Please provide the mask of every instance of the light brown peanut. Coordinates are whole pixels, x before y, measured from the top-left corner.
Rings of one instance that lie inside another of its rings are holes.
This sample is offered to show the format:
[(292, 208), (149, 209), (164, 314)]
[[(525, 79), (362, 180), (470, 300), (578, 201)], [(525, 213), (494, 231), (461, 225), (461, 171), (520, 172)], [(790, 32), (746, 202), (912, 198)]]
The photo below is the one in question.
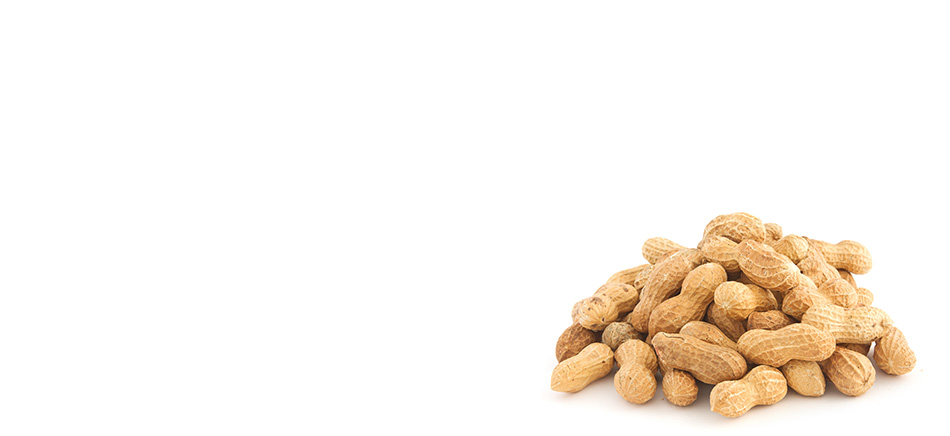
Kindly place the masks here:
[(761, 365), (754, 368), (740, 380), (732, 381), (725, 381), (717, 384), (710, 393), (710, 404), (711, 410), (724, 416), (733, 418), (743, 415), (753, 407), (759, 405), (769, 405), (774, 404), (784, 398), (787, 392), (787, 385), (785, 377), (777, 368)]
[(874, 350), (874, 360), (879, 368), (886, 373), (892, 375), (902, 375), (911, 372), (916, 364), (916, 358), (915, 354), (909, 346), (906, 339), (900, 330), (892, 326), (888, 326), (877, 340)]
[(738, 345), (717, 327), (715, 325), (701, 321), (690, 321), (680, 329), (680, 334), (691, 336), (706, 342), (725, 347), (738, 351)]
[(855, 307), (858, 302), (858, 295), (857, 290), (844, 279), (840, 278), (836, 278), (827, 281), (818, 287), (818, 292), (824, 295), (830, 299), (831, 303), (846, 308)]
[(750, 330), (760, 329), (767, 330), (776, 330), (785, 327), (794, 323), (794, 321), (783, 312), (779, 310), (767, 310), (769, 311), (755, 312), (751, 313), (747, 319), (747, 328)]
[(785, 256), (794, 263), (798, 263), (808, 255), (809, 245), (806, 239), (800, 236), (794, 235), (788, 235), (778, 240), (772, 241), (766, 241), (766, 244), (772, 247), (777, 252)]
[(643, 256), (650, 264), (654, 264), (661, 258), (668, 253), (685, 249), (686, 247), (680, 245), (668, 239), (660, 237), (654, 237), (645, 241), (642, 247), (642, 252)]
[(683, 407), (692, 404), (698, 398), (698, 386), (694, 377), (689, 373), (682, 370), (669, 368), (665, 369), (661, 366), (662, 378), (662, 390), (665, 397), (672, 404)]
[(777, 367), (781, 366), (792, 360), (816, 361), (826, 359), (834, 352), (835, 346), (834, 338), (831, 334), (805, 324), (797, 323), (774, 331), (764, 330), (748, 330), (737, 342), (739, 351), (749, 362)]
[(870, 306), (873, 304), (874, 296), (872, 292), (866, 288), (860, 287), (862, 288), (856, 288), (857, 302), (855, 306)]
[(615, 375), (614, 382), (616, 391), (626, 400), (631, 403), (642, 404), (652, 399), (655, 394), (657, 385), (655, 374), (657, 367), (657, 358), (652, 348), (641, 340), (627, 340), (619, 346), (615, 354), (616, 360), (620, 368)]
[(592, 382), (605, 376), (610, 372), (614, 364), (614, 353), (607, 345), (600, 343), (593, 343), (584, 348), (580, 353), (561, 362), (554, 369), (551, 379), (551, 389), (560, 392), (577, 392), (581, 390)]
[(811, 307), (802, 317), (802, 324), (812, 326), (831, 334), (837, 343), (851, 343), (864, 344), (872, 342), (883, 335), (886, 327), (892, 325), (892, 321), (888, 315), (878, 308), (868, 307), (843, 308), (839, 306), (828, 304), (822, 304)]
[(731, 273), (741, 271), (738, 262), (738, 243), (730, 239), (723, 236), (710, 236), (700, 243), (702, 253), (707, 261), (720, 264), (726, 271)]
[(824, 375), (818, 363), (814, 361), (795, 360), (791, 360), (779, 368), (785, 376), (788, 386), (798, 393), (804, 396), (814, 397), (818, 397), (824, 394), (826, 386)]
[(726, 280), (727, 276), (722, 266), (714, 263), (700, 265), (687, 274), (683, 282), (680, 294), (664, 301), (655, 308), (649, 318), (649, 333), (647, 342), (651, 341), (653, 336), (659, 332), (677, 333), (687, 322), (701, 319), (705, 313), (708, 306), (712, 302), (714, 293), (717, 287)]
[(839, 272), (840, 277), (848, 281), (852, 286), (856, 288), (858, 287), (856, 283), (856, 281), (853, 276), (849, 271), (842, 269), (838, 269), (838, 274)]
[(640, 297), (640, 301), (633, 310), (628, 319), (635, 329), (645, 333), (649, 330), (649, 318), (652, 312), (660, 303), (679, 291), (687, 274), (701, 264), (704, 260), (699, 250), (687, 248), (673, 253), (657, 262), (652, 269), (650, 275), (645, 284)]
[(810, 278), (803, 276), (800, 285), (794, 288), (785, 295), (782, 305), (782, 311), (793, 318), (800, 319), (809, 308), (815, 305), (826, 304), (835, 304), (835, 300), (830, 296), (823, 294)]
[(745, 373), (747, 368), (745, 359), (736, 351), (728, 348), (708, 343), (693, 337), (680, 334), (658, 333), (652, 340), (658, 357), (667, 367), (682, 370), (689, 372), (698, 380), (705, 383), (714, 384), (722, 381), (739, 379)]
[(871, 347), (871, 343), (865, 344), (859, 344), (843, 343), (837, 345), (867, 356), (869, 354)]
[(739, 337), (747, 331), (746, 325), (745, 321), (733, 319), (727, 315), (720, 305), (710, 304), (706, 313), (706, 320), (715, 326), (730, 339), (733, 341), (737, 341)]
[(778, 307), (776, 300), (772, 293), (756, 285), (752, 284), (748, 285), (737, 282), (724, 282), (716, 288), (714, 296), (715, 304), (721, 307), (728, 317), (738, 320), (745, 320), (752, 312), (759, 311), (772, 310)]
[(783, 236), (783, 231), (782, 227), (778, 224), (774, 223), (765, 223), (764, 225), (767, 234), (766, 241), (773, 241), (781, 239)]
[(807, 256), (796, 264), (802, 273), (802, 274), (812, 279), (816, 285), (820, 285), (829, 280), (842, 278), (836, 269), (826, 261), (821, 251), (810, 244)]
[(868, 391), (875, 381), (875, 371), (868, 357), (857, 352), (838, 346), (829, 359), (818, 362), (830, 382), (842, 393), (849, 396), (859, 396)]
[(739, 244), (738, 249), (739, 255), (738, 260), (741, 270), (753, 283), (766, 289), (781, 291), (788, 291), (799, 284), (801, 274), (797, 266), (789, 259), (763, 243), (750, 240), (746, 240)]
[(641, 340), (643, 339), (643, 334), (635, 330), (629, 323), (623, 322), (613, 322), (607, 326), (603, 332), (602, 338), (602, 342), (615, 351), (623, 342), (634, 339)]
[[(617, 272), (608, 278), (605, 283), (622, 283), (636, 287), (635, 284), (637, 279), (643, 271), (647, 270), (652, 265), (648, 264), (644, 264)], [(639, 291), (642, 288), (638, 288)]]
[(704, 240), (710, 236), (724, 236), (738, 243), (747, 240), (751, 240), (761, 242), (765, 240), (767, 236), (767, 232), (765, 226), (762, 221), (758, 218), (746, 213), (740, 212), (730, 214), (720, 215), (709, 222), (704, 230), (703, 238)]
[(869, 250), (864, 246), (858, 242), (847, 240), (842, 241), (836, 244), (831, 244), (827, 242), (813, 239), (808, 239), (810, 245), (816, 246), (822, 253), (827, 262), (835, 268), (846, 270), (854, 274), (865, 274), (870, 271), (872, 264), (872, 260)]
[(556, 358), (559, 363), (566, 359), (574, 356), (590, 344), (600, 341), (601, 337), (600, 333), (589, 330), (579, 324), (575, 323), (563, 331), (556, 344)]
[(631, 311), (638, 304), (639, 296), (637, 289), (633, 286), (621, 283), (611, 282), (602, 286), (590, 297), (576, 303), (572, 311), (572, 319), (586, 328), (596, 331), (601, 331), (609, 324), (618, 319), (620, 313)]

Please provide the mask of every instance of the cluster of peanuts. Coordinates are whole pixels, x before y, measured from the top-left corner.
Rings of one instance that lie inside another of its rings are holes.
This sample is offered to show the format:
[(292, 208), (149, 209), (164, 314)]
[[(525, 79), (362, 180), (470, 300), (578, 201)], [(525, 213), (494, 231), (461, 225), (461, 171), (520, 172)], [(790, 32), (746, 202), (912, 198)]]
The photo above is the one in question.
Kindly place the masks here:
[(742, 212), (717, 216), (706, 227), (698, 248), (688, 248), (663, 238), (650, 238), (641, 249), (648, 263), (616, 273), (590, 297), (575, 304), (572, 311), (573, 324), (564, 331), (556, 345), (557, 364), (551, 377), (551, 389), (561, 392), (576, 392), (613, 371), (615, 360), (619, 368), (614, 377), (615, 390), (627, 401), (641, 405), (656, 396), (658, 369), (665, 398), (676, 406), (690, 406), (698, 397), (698, 382), (714, 385), (710, 393), (711, 410), (727, 417), (739, 417), (757, 405), (772, 405), (785, 397), (789, 387), (802, 396), (823, 396), (828, 379), (843, 395), (861, 396), (873, 385), (876, 371), (868, 355), (874, 342), (873, 361), (885, 374), (902, 375), (912, 371), (917, 361), (904, 336), (885, 312), (872, 306), (873, 296), (868, 289), (857, 287), (853, 274), (866, 274), (871, 268), (871, 255), (863, 245), (850, 240), (834, 244), (796, 235), (782, 235), (782, 227)]

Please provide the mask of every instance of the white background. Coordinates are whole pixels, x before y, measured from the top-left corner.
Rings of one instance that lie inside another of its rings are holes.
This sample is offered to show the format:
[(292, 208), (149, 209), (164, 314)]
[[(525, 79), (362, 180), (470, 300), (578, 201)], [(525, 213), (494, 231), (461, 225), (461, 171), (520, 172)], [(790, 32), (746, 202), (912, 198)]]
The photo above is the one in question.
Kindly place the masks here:
[[(946, 2), (811, 1), (635, 2), (489, 1), (372, 2), (194, 1), (3, 2), (0, 13), (0, 431), (6, 435), (461, 433), (584, 434), (691, 430), (734, 432), (739, 429), (795, 434), (836, 430), (908, 430), (937, 415), (948, 391), (946, 361), (947, 176), (945, 148), (950, 144), (950, 11)], [(862, 241), (874, 254), (874, 271), (857, 278), (904, 331), (918, 357), (916, 370), (899, 378), (882, 374), (867, 395), (848, 399), (830, 387), (823, 398), (807, 399), (791, 392), (784, 401), (730, 421), (708, 410), (708, 387), (692, 407), (677, 409), (659, 395), (644, 407), (625, 403), (607, 378), (574, 395), (549, 391), (555, 340), (570, 321), (569, 309), (616, 271), (641, 264), (641, 242), (655, 235), (694, 245), (711, 217), (743, 210), (801, 236)]]

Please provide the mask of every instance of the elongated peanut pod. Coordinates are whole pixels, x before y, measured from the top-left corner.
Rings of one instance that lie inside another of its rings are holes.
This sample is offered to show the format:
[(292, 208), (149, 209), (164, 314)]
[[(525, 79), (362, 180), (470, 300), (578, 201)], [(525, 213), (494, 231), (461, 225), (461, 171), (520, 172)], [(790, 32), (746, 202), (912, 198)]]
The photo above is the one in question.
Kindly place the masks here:
[(681, 250), (687, 248), (668, 239), (660, 237), (654, 237), (645, 241), (642, 247), (642, 253), (644, 258), (651, 264), (655, 264), (663, 256), (671, 252)]
[(906, 339), (900, 330), (892, 326), (887, 326), (881, 337), (877, 339), (874, 351), (874, 359), (878, 366), (886, 373), (892, 375), (902, 375), (912, 371), (916, 363), (916, 358), (915, 354), (908, 344)]
[(624, 399), (631, 403), (642, 404), (652, 399), (655, 394), (657, 385), (655, 374), (658, 365), (656, 356), (652, 347), (642, 341), (634, 339), (626, 341), (620, 345), (615, 355), (616, 360), (620, 368), (614, 378), (615, 389)]
[(786, 379), (778, 369), (769, 366), (761, 365), (754, 368), (740, 380), (722, 382), (716, 385), (710, 393), (710, 402), (711, 410), (727, 417), (737, 417), (743, 415), (753, 407), (759, 405), (769, 405), (774, 404), (784, 398), (787, 392), (787, 386)]
[(740, 337), (738, 343), (739, 352), (747, 359), (753, 363), (779, 367), (791, 360), (799, 360), (816, 361), (826, 359), (835, 351), (834, 336), (809, 325), (798, 323), (774, 331), (764, 330), (750, 330)]
[(857, 352), (839, 346), (829, 359), (819, 362), (822, 369), (833, 385), (842, 393), (849, 396), (860, 396), (869, 390), (875, 381), (875, 371), (868, 357)]
[(578, 354), (559, 363), (553, 371), (551, 379), (551, 389), (560, 392), (578, 392), (594, 381), (608, 375), (614, 364), (614, 353), (607, 345), (600, 343), (595, 343), (587, 346)]

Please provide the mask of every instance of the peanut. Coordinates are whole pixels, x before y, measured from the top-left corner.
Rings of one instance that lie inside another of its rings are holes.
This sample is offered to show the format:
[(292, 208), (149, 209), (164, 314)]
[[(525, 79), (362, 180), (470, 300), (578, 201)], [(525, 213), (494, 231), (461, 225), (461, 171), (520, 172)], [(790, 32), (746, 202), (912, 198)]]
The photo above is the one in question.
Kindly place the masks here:
[(650, 264), (654, 264), (663, 256), (668, 253), (685, 249), (686, 247), (680, 245), (668, 239), (660, 237), (654, 237), (645, 241), (642, 247), (642, 252), (643, 256)]
[(856, 306), (858, 302), (858, 297), (857, 290), (844, 279), (840, 278), (836, 278), (827, 281), (818, 287), (818, 292), (828, 297), (833, 304), (843, 307), (848, 308)]
[(842, 269), (838, 269), (838, 274), (839, 272), (840, 277), (848, 281), (853, 287), (857, 288), (857, 285), (855, 280), (853, 276), (849, 271)]
[(658, 357), (667, 367), (682, 370), (689, 372), (698, 380), (705, 383), (714, 384), (722, 381), (739, 379), (746, 371), (747, 367), (745, 359), (737, 352), (729, 348), (708, 343), (693, 337), (680, 334), (658, 333), (652, 340)]
[(674, 252), (655, 264), (643, 288), (640, 301), (633, 310), (628, 321), (640, 332), (648, 332), (649, 327), (648, 323), (650, 315), (657, 305), (679, 290), (686, 276), (691, 270), (700, 265), (703, 261), (700, 251), (696, 249), (684, 249)]
[(551, 379), (551, 389), (560, 392), (578, 392), (594, 381), (607, 375), (613, 367), (614, 361), (614, 353), (607, 345), (600, 343), (593, 343), (584, 348), (580, 353), (561, 362), (554, 369)]
[(691, 336), (706, 342), (725, 347), (738, 351), (738, 345), (717, 327), (709, 323), (700, 321), (690, 321), (680, 329), (680, 334)]
[(683, 370), (668, 368), (664, 365), (660, 365), (660, 369), (662, 376), (662, 390), (665, 397), (670, 403), (679, 406), (687, 406), (695, 402), (698, 396), (698, 386), (694, 377), (689, 373)]
[(718, 286), (726, 281), (727, 275), (722, 266), (713, 263), (699, 266), (687, 274), (683, 282), (680, 294), (660, 303), (652, 312), (649, 319), (649, 329), (648, 343), (657, 332), (677, 333), (687, 322), (701, 319), (705, 313), (708, 306), (712, 301), (714, 293)]
[(733, 319), (727, 315), (720, 305), (710, 304), (706, 313), (706, 320), (715, 326), (732, 341), (737, 341), (739, 337), (747, 331), (745, 321)]
[(826, 304), (834, 304), (832, 297), (821, 293), (818, 288), (810, 278), (803, 276), (800, 285), (785, 294), (782, 305), (782, 311), (793, 318), (800, 319), (809, 308), (815, 305)]
[(869, 306), (873, 303), (874, 297), (870, 290), (866, 288), (860, 287), (861, 288), (856, 288), (857, 300), (856, 306)]
[(787, 291), (798, 285), (800, 276), (798, 267), (790, 260), (767, 245), (757, 241), (746, 240), (739, 244), (738, 249), (739, 254), (738, 261), (743, 273), (755, 284), (767, 289), (781, 291)]
[(829, 280), (841, 278), (836, 268), (828, 264), (820, 250), (813, 246), (809, 246), (808, 256), (796, 264), (803, 274), (813, 280), (815, 284), (819, 286)]
[(559, 363), (568, 358), (573, 357), (590, 344), (600, 341), (600, 334), (585, 328), (579, 324), (574, 323), (564, 331), (557, 341), (556, 348), (556, 358)]
[(872, 307), (843, 308), (835, 305), (823, 304), (811, 307), (802, 317), (802, 324), (812, 326), (831, 334), (837, 343), (852, 343), (863, 344), (872, 342), (883, 335), (886, 327), (892, 325), (890, 317), (880, 309)]
[(772, 293), (755, 285), (747, 285), (737, 282), (724, 282), (716, 288), (714, 296), (715, 304), (721, 307), (728, 317), (738, 320), (745, 320), (752, 312), (759, 311), (772, 310), (778, 308), (776, 300)]
[(868, 357), (857, 352), (839, 346), (828, 360), (824, 360), (818, 363), (831, 383), (842, 393), (849, 396), (859, 396), (868, 391), (875, 381), (875, 371)]
[(738, 262), (738, 243), (723, 236), (709, 236), (701, 244), (701, 252), (707, 261), (720, 264), (727, 272), (739, 272), (740, 268)]
[(822, 253), (827, 262), (835, 268), (846, 270), (854, 274), (865, 274), (870, 271), (872, 265), (872, 261), (870, 253), (867, 248), (858, 242), (847, 240), (842, 241), (836, 244), (831, 244), (827, 242), (813, 239), (808, 239), (810, 245), (816, 246)]
[(783, 230), (781, 226), (775, 223), (765, 223), (764, 225), (767, 234), (766, 241), (773, 241), (781, 239), (783, 236)]
[(655, 394), (657, 385), (655, 374), (658, 365), (656, 355), (649, 345), (639, 340), (628, 340), (621, 344), (615, 353), (615, 357), (620, 368), (615, 375), (614, 382), (616, 391), (626, 400), (631, 403), (642, 404), (652, 399)]
[(610, 323), (618, 319), (621, 312), (630, 312), (639, 301), (639, 293), (634, 286), (621, 283), (607, 283), (598, 289), (593, 296), (576, 303), (572, 311), (572, 320), (591, 330), (601, 331)]
[(788, 235), (780, 239), (773, 241), (766, 241), (766, 244), (772, 247), (777, 252), (789, 258), (792, 262), (797, 264), (808, 255), (809, 245), (806, 239), (800, 236), (794, 235)]
[[(605, 283), (622, 283), (636, 287), (635, 284), (637, 279), (643, 271), (647, 270), (652, 265), (648, 264), (644, 264), (638, 266), (620, 271), (610, 276)], [(639, 291), (642, 288), (638, 288)]]
[(750, 330), (740, 337), (738, 343), (739, 352), (752, 363), (779, 367), (791, 360), (797, 360), (816, 361), (826, 359), (834, 352), (835, 346), (834, 337), (828, 333), (806, 324), (794, 324), (774, 331), (764, 330)]
[(916, 363), (916, 356), (909, 346), (906, 339), (900, 330), (892, 326), (887, 326), (880, 338), (877, 339), (874, 351), (874, 360), (879, 368), (886, 373), (892, 375), (902, 375), (912, 371)]
[(779, 368), (785, 376), (788, 386), (798, 393), (804, 396), (814, 397), (818, 397), (824, 394), (826, 386), (824, 375), (818, 363), (814, 361), (794, 360), (789, 361), (784, 365)]
[(703, 238), (704, 240), (710, 236), (724, 236), (738, 243), (747, 240), (751, 240), (761, 242), (766, 239), (767, 233), (765, 226), (762, 221), (758, 218), (746, 213), (735, 213), (718, 216), (709, 222), (704, 230)]
[(780, 310), (767, 310), (769, 311), (758, 312), (754, 312), (750, 314), (747, 320), (747, 326), (749, 330), (761, 329), (766, 330), (777, 330), (787, 326), (793, 324), (793, 320)]
[(774, 404), (784, 398), (787, 392), (787, 385), (785, 377), (778, 369), (763, 365), (754, 368), (740, 380), (732, 381), (725, 381), (717, 384), (710, 393), (710, 402), (711, 410), (724, 416), (733, 418), (743, 415), (753, 407), (759, 405), (769, 405)]
[(643, 339), (643, 335), (635, 330), (629, 323), (623, 322), (613, 322), (607, 326), (603, 332), (602, 338), (602, 342), (615, 351), (623, 342), (634, 339), (641, 340)]
[(865, 344), (855, 344), (843, 343), (837, 345), (867, 356), (869, 354), (871, 347), (871, 343)]

